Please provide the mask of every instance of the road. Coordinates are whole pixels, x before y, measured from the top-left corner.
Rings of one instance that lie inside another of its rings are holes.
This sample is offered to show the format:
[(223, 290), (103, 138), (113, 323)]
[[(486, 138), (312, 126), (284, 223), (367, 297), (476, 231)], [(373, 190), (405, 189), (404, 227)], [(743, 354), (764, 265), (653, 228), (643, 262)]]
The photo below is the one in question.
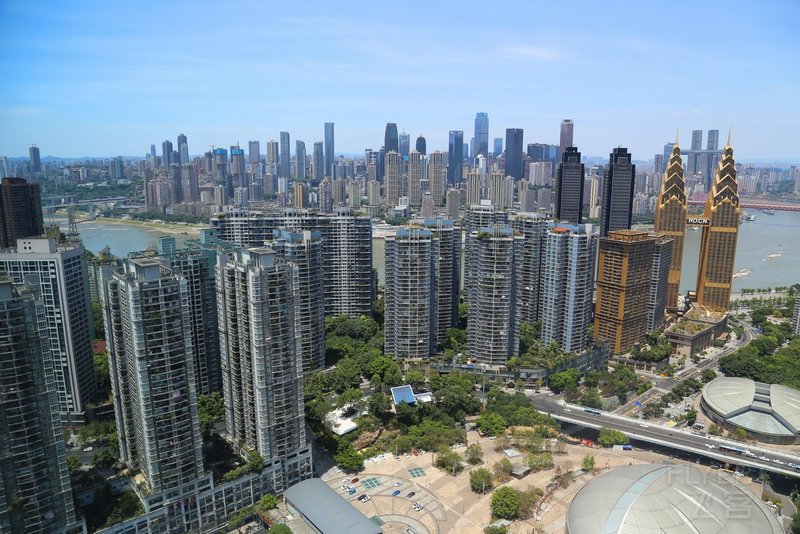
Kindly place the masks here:
[[(781, 474), (789, 477), (800, 478), (800, 473), (787, 464), (800, 464), (800, 457), (720, 438), (695, 434), (687, 430), (675, 429), (608, 412), (597, 415), (584, 412), (584, 407), (559, 403), (551, 399), (536, 397), (531, 399), (536, 409), (548, 414), (557, 420), (595, 429), (606, 428), (613, 428), (624, 432), (629, 438), (683, 451), (724, 462)], [(756, 456), (750, 456), (723, 452), (719, 449), (720, 445), (729, 446), (749, 451)]]

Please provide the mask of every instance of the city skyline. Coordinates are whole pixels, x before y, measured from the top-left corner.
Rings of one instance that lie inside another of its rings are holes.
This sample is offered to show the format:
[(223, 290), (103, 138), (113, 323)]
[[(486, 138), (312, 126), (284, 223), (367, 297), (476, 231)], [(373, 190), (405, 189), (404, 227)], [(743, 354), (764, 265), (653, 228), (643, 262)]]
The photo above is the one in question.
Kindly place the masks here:
[[(790, 31), (800, 6), (784, 1), (756, 9), (745, 4), (713, 6), (678, 3), (673, 9), (692, 13), (679, 25), (657, 24), (659, 12), (645, 5), (616, 10), (614, 28), (588, 24), (607, 15), (605, 6), (581, 3), (576, 24), (562, 30), (564, 16), (574, 20), (575, 7), (511, 5), (515, 18), (488, 12), (477, 18), (469, 7), (448, 12), (447, 24), (438, 24), (441, 7), (426, 5), (423, 21), (390, 17), (390, 7), (313, 5), (300, 15), (290, 7), (231, 6), (230, 11), (248, 16), (219, 19), (212, 4), (161, 6), (155, 19), (148, 6), (100, 8), (91, 3), (66, 8), (53, 3), (33, 12), (14, 2), (0, 6), (1, 62), (11, 75), (0, 99), (0, 152), (11, 157), (25, 156), (31, 143), (41, 147), (42, 157), (142, 156), (150, 145), (186, 133), (191, 155), (201, 154), (212, 144), (218, 146), (276, 139), (282, 129), (309, 146), (324, 139), (324, 122), (336, 123), (338, 153), (361, 153), (365, 147), (379, 149), (385, 122), (396, 122), (399, 130), (426, 137), (429, 152), (447, 147), (447, 131), (473, 132), (476, 112), (489, 113), (489, 139), (501, 136), (507, 127), (521, 127), (528, 141), (558, 143), (559, 123), (566, 117), (575, 121), (575, 141), (588, 156), (603, 156), (615, 145), (627, 146), (638, 161), (653, 158), (678, 125), (683, 132), (682, 146), (689, 146), (690, 129), (733, 128), (740, 160), (797, 160), (791, 131), (800, 114), (792, 103), (798, 74), (785, 66), (797, 55), (798, 46)], [(491, 65), (499, 72), (516, 72), (513, 83), (503, 76), (475, 75), (475, 65)], [(617, 84), (618, 70), (599, 67), (612, 61), (621, 61), (631, 83)], [(720, 68), (737, 74), (737, 83), (724, 87), (715, 82)], [(180, 28), (202, 28), (211, 17), (216, 23), (209, 31), (176, 30), (170, 21), (181, 19)], [(291, 76), (292, 84), (265, 83), (281, 72)], [(681, 76), (665, 74), (678, 57)], [(709, 19), (727, 32), (707, 32)], [(459, 42), (460, 55), (452, 55), (452, 43)], [(464, 35), (484, 35), (484, 39), (466, 40)], [(763, 84), (769, 72), (782, 72)]]

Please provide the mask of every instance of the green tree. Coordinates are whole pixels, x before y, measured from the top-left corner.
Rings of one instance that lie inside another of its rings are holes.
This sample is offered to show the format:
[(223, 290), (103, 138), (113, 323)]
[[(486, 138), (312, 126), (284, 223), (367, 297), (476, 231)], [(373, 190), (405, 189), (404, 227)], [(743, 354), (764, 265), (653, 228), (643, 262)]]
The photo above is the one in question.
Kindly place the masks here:
[(385, 423), (391, 418), (391, 400), (388, 395), (379, 392), (372, 395), (368, 398), (368, 409), (371, 414), (379, 419), (381, 422)]
[(709, 428), (708, 433), (712, 435), (719, 436), (723, 435), (723, 429), (719, 425), (715, 424), (712, 423)]
[(370, 382), (372, 386), (377, 388), (398, 386), (402, 383), (402, 376), (397, 361), (388, 356), (380, 356), (372, 361), (367, 368), (367, 373), (370, 377)]
[(491, 525), (484, 528), (484, 534), (508, 534), (508, 529), (504, 526), (493, 526)]
[(532, 517), (535, 510), (536, 504), (543, 495), (543, 491), (530, 485), (527, 490), (522, 491), (518, 491), (519, 500), (518, 517), (522, 519), (528, 519)]
[(267, 493), (260, 499), (257, 506), (260, 512), (265, 512), (277, 508), (279, 500), (272, 493)]
[(534, 471), (539, 471), (551, 468), (554, 464), (552, 453), (546, 452), (540, 452), (542, 453), (530, 454), (527, 459), (528, 466)]
[(407, 384), (411, 385), (414, 390), (418, 390), (420, 387), (425, 385), (425, 375), (421, 372), (417, 370), (411, 370), (406, 374), (405, 381)]
[(716, 372), (710, 369), (705, 369), (702, 373), (701, 377), (703, 382), (706, 383), (711, 381), (715, 379), (717, 375)]
[(216, 424), (224, 420), (224, 402), (221, 395), (217, 392), (212, 392), (211, 394), (198, 396), (198, 415), (201, 431), (205, 434), (210, 433)]
[(107, 527), (111, 526), (138, 515), (142, 514), (144, 510), (138, 497), (131, 489), (122, 494), (116, 502), (107, 518), (105, 525)]
[(477, 419), (476, 424), (479, 430), (485, 435), (492, 436), (496, 436), (504, 432), (507, 428), (507, 424), (503, 417), (495, 413), (488, 412), (483, 414)]
[(470, 465), (476, 465), (482, 462), (482, 458), (484, 454), (481, 446), (477, 443), (473, 443), (468, 446), (465, 451), (465, 457), (467, 461)]
[(67, 463), (68, 469), (70, 474), (74, 474), (79, 470), (81, 466), (81, 462), (78, 457), (71, 455), (67, 455)]
[(361, 471), (364, 466), (364, 460), (361, 454), (356, 451), (349, 443), (345, 443), (334, 457), (334, 461), (342, 468), (346, 471), (355, 472)]
[(285, 524), (280, 524), (272, 526), (269, 530), (269, 534), (292, 534), (292, 530)]
[(358, 412), (361, 408), (361, 402), (364, 397), (362, 390), (358, 388), (349, 388), (341, 393), (337, 401), (337, 407), (342, 408), (350, 405), (354, 411)]
[(747, 432), (745, 429), (741, 428), (736, 428), (733, 433), (733, 437), (734, 437), (739, 440), (743, 441), (747, 440), (748, 436)]
[(493, 477), (490, 471), (485, 468), (478, 468), (470, 471), (470, 487), (473, 492), (478, 493), (485, 493), (486, 490), (491, 490), (493, 481)]
[(458, 453), (448, 448), (442, 448), (436, 455), (435, 466), (451, 474), (456, 474), (463, 469), (461, 462), (462, 458)]
[(103, 399), (107, 399), (111, 393), (110, 361), (107, 350), (101, 353), (97, 353), (93, 356), (98, 389), (101, 392)]
[(596, 389), (587, 389), (581, 398), (579, 402), (581, 405), (594, 408), (602, 408), (601, 400), (598, 393)]
[(611, 429), (605, 428), (600, 430), (598, 441), (603, 447), (610, 447), (614, 445), (621, 445), (629, 443), (627, 436), (622, 432), (616, 429)]
[(587, 455), (583, 457), (581, 467), (583, 471), (593, 471), (595, 468), (595, 457), (592, 455)]
[(580, 375), (578, 370), (574, 368), (569, 369), (553, 374), (548, 377), (548, 382), (551, 389), (557, 393), (565, 392), (569, 393), (577, 390)]
[(99, 302), (94, 301), (92, 304), (92, 309), (93, 321), (95, 333), (95, 338), (105, 340), (104, 315), (102, 304)]
[(520, 501), (518, 492), (514, 489), (508, 486), (504, 486), (495, 490), (491, 499), (491, 505), (492, 515), (495, 517), (512, 520), (516, 518), (518, 514)]
[(94, 466), (99, 468), (108, 467), (114, 464), (118, 459), (118, 453), (111, 447), (103, 447), (94, 453), (92, 463)]
[(791, 523), (791, 534), (800, 534), (800, 511), (798, 511), (794, 516)]
[(493, 471), (495, 476), (499, 479), (504, 481), (509, 479), (513, 468), (513, 466), (508, 458), (503, 458), (495, 463), (493, 467)]

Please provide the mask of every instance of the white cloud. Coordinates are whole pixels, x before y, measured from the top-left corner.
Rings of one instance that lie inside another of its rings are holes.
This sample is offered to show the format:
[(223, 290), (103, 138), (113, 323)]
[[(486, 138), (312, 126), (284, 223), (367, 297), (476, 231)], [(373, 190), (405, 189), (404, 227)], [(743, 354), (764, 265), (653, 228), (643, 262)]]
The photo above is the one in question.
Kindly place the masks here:
[(26, 116), (30, 116), (42, 114), (45, 110), (41, 108), (32, 106), (16, 106), (12, 107), (0, 108), (0, 113), (7, 115), (23, 117)]
[(510, 56), (541, 61), (557, 61), (562, 59), (566, 56), (560, 51), (552, 48), (540, 46), (508, 46), (500, 48), (500, 52)]

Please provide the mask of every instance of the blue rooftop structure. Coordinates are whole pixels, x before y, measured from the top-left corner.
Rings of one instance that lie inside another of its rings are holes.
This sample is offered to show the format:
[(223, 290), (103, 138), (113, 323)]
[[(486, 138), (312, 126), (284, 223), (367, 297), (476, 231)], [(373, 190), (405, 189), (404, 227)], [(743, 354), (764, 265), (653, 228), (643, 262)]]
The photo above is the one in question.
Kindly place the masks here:
[(416, 398), (413, 391), (412, 387), (409, 385), (402, 385), (404, 386), (391, 387), (391, 393), (394, 404), (398, 404), (402, 402), (412, 405), (416, 404)]

